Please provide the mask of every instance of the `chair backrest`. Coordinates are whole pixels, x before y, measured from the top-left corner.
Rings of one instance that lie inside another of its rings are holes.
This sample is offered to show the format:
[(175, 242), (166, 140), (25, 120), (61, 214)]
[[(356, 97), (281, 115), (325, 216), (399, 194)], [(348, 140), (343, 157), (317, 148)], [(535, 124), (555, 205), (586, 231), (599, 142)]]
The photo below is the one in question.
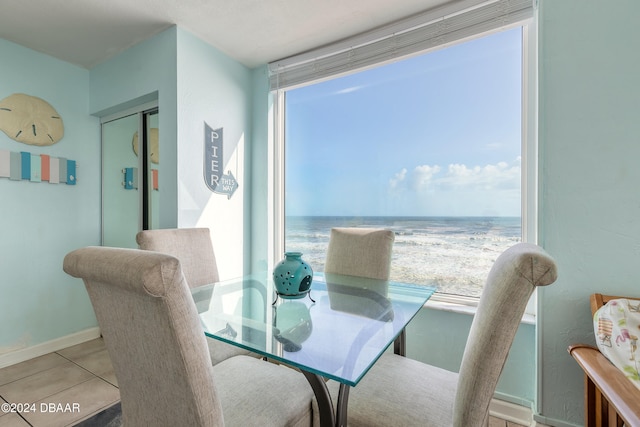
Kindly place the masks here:
[(395, 235), (391, 230), (366, 228), (332, 228), (324, 268), (325, 273), (332, 273), (363, 277), (382, 280), (388, 280), (390, 275), (391, 256)]
[(65, 272), (84, 281), (112, 362), (120, 390), (124, 425), (169, 425), (222, 426), (224, 422), (213, 379), (212, 367), (204, 335), (193, 300), (177, 259), (165, 254), (142, 250), (102, 247), (88, 247), (66, 254), (63, 266)]
[(489, 405), (528, 301), (535, 288), (551, 284), (557, 279), (557, 269), (554, 260), (539, 246), (527, 243), (518, 243), (505, 251), (497, 258), (489, 274), (472, 323), (461, 364), (456, 395), (454, 403), (454, 426), (484, 426), (488, 421)]
[(206, 228), (182, 228), (178, 229), (161, 229), (140, 231), (136, 236), (136, 241), (141, 249), (165, 253), (174, 256), (180, 260), (183, 273), (191, 287), (195, 287), (219, 281), (219, 277), (216, 260), (210, 235), (210, 230)]

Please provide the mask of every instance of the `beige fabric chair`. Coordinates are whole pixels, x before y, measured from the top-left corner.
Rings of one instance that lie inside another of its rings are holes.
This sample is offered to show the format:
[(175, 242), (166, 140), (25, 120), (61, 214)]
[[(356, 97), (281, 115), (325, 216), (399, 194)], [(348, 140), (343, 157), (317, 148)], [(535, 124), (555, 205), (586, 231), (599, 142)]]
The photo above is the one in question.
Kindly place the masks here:
[(140, 249), (166, 253), (179, 259), (183, 273), (190, 287), (196, 287), (220, 281), (209, 228), (181, 228), (179, 229), (167, 229), (145, 230), (138, 233), (136, 239)]
[[(502, 253), (495, 262), (490, 272), (472, 323), (459, 373), (455, 373), (397, 355), (385, 354), (350, 392), (348, 406), (348, 423), (349, 427), (396, 426), (470, 427), (487, 425), (489, 405), (513, 340), (530, 296), (536, 287), (549, 285), (556, 280), (557, 275), (555, 262), (541, 247), (531, 244), (519, 243)], [(334, 400), (338, 392), (338, 384), (330, 380), (329, 387)]]
[[(167, 229), (145, 230), (138, 233), (136, 239), (140, 249), (160, 252), (171, 255), (179, 259), (186, 279), (192, 288), (219, 281), (217, 265), (209, 230), (208, 228), (182, 228), (180, 229)], [(208, 337), (207, 341), (211, 357), (211, 361), (214, 365), (230, 357), (240, 355), (256, 355), (246, 350)]]
[[(332, 309), (341, 311), (345, 311), (385, 321), (393, 319), (393, 312), (387, 295), (393, 244), (396, 236), (392, 231), (384, 229), (362, 228), (332, 228), (325, 263), (325, 277)], [(349, 286), (363, 286), (356, 282), (347, 284), (343, 278), (339, 278), (334, 282), (333, 274), (363, 277), (373, 280), (364, 285), (367, 289), (360, 292), (355, 306), (349, 295)], [(364, 304), (362, 299), (368, 297), (372, 304)], [(344, 288), (342, 284), (350, 285)]]
[(363, 277), (382, 280), (388, 280), (390, 275), (391, 255), (395, 236), (392, 231), (383, 229), (361, 228), (332, 228), (324, 268), (325, 273), (332, 273)]
[[(363, 316), (377, 319), (385, 322), (393, 320), (394, 316), (393, 309), (387, 297), (393, 244), (395, 239), (395, 234), (391, 231), (386, 229), (364, 228), (343, 228), (337, 227), (331, 229), (330, 238), (325, 263), (325, 275), (330, 302), (332, 309), (354, 313)], [(352, 300), (349, 294), (349, 287), (364, 286), (356, 281), (350, 284), (348, 278), (333, 278), (332, 274), (362, 277), (372, 280), (365, 284), (366, 289), (359, 291), (357, 301)], [(356, 340), (365, 341), (371, 338), (373, 330), (366, 327), (359, 331)], [(399, 353), (403, 352), (404, 333), (394, 344), (394, 349)], [(344, 367), (344, 372), (349, 372), (353, 366), (349, 365)], [(332, 398), (333, 402), (338, 402), (336, 392)], [(355, 355), (349, 358), (354, 362), (358, 359)], [(371, 303), (363, 303), (366, 299)], [(349, 285), (344, 288), (343, 284)]]
[(313, 391), (303, 375), (291, 369), (245, 356), (236, 356), (212, 366), (210, 362), (205, 337), (187, 284), (177, 259), (165, 254), (142, 250), (101, 247), (88, 247), (71, 252), (64, 258), (64, 271), (83, 280), (95, 311), (119, 385), (122, 405), (123, 425), (132, 426), (311, 426)]

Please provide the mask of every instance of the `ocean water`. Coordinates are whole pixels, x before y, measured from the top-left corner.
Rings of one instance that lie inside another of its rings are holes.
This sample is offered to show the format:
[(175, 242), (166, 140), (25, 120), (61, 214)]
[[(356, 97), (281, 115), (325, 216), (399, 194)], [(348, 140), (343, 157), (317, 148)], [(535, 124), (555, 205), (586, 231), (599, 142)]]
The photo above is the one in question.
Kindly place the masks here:
[(417, 284), (426, 284), (438, 286), (438, 292), (470, 296), (479, 296), (491, 266), (500, 253), (521, 240), (521, 221), (519, 217), (333, 217), (287, 216), (285, 220), (286, 251), (302, 251), (304, 260), (316, 271), (323, 271), (331, 227), (370, 227), (391, 229), (395, 234), (392, 259), (391, 280)]

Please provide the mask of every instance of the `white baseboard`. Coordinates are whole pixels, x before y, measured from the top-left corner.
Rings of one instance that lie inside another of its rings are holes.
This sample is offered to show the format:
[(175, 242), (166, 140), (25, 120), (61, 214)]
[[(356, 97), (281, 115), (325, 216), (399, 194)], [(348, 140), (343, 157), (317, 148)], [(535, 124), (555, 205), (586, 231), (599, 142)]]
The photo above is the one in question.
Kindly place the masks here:
[(534, 419), (537, 423), (536, 426), (543, 426), (566, 427), (581, 427), (581, 425), (567, 422), (568, 421), (554, 419), (537, 414), (534, 414)]
[(16, 364), (28, 360), (75, 345), (100, 337), (100, 328), (95, 327), (39, 344), (34, 346), (28, 347), (0, 355), (0, 368)]
[(494, 398), (491, 402), (490, 407), (490, 415), (505, 420), (526, 426), (537, 427), (547, 427), (543, 424), (537, 423), (534, 419), (532, 409), (526, 407)]

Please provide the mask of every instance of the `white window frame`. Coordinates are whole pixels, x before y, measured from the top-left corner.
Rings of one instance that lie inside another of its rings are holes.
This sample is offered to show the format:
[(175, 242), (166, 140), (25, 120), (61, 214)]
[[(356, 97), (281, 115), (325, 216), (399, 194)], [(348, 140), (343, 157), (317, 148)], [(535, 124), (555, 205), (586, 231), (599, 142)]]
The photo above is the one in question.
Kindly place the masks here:
[[(538, 244), (538, 194), (537, 93), (537, 44), (536, 19), (535, 12), (533, 18), (512, 27), (522, 27), (522, 96), (521, 201), (522, 241)], [(271, 127), (269, 145), (269, 200), (273, 203), (269, 208), (269, 245), (271, 251), (268, 257), (270, 269), (280, 259), (285, 247), (285, 226), (284, 222), (285, 208), (285, 167), (284, 114), (286, 90), (276, 89), (271, 92), (272, 100), (272, 115), (270, 119)], [(427, 307), (456, 312), (473, 314), (480, 298), (437, 293), (427, 303)], [(535, 323), (536, 303), (537, 297), (535, 291), (525, 311), (524, 323)], [(478, 38), (497, 31), (491, 31), (478, 34), (473, 38)], [(327, 78), (306, 83), (305, 85), (317, 83)], [(459, 40), (460, 44), (470, 39)], [(287, 89), (303, 86), (298, 85)]]

